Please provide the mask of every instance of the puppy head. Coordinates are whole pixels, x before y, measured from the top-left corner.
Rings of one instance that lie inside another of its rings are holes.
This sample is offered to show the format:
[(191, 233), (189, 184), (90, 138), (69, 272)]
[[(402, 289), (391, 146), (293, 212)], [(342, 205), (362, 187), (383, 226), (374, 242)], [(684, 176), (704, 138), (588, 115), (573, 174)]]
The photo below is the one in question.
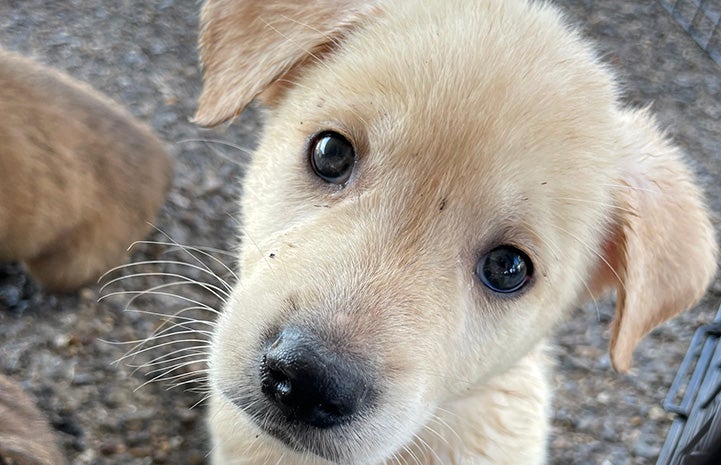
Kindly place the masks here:
[[(507, 369), (550, 332), (553, 325), (584, 298), (616, 287), (619, 298), (611, 348), (615, 366), (627, 370), (635, 343), (653, 326), (689, 306), (703, 291), (715, 269), (713, 232), (689, 172), (646, 114), (619, 108), (611, 77), (582, 41), (559, 21), (557, 12), (549, 6), (493, 1), (473, 6), (444, 1), (362, 6), (351, 2), (271, 3), (213, 0), (204, 5), (201, 49), (206, 79), (196, 121), (211, 125), (234, 117), (258, 94), (270, 107), (268, 123), (244, 183), (242, 242), (239, 263), (242, 278), (221, 316), (213, 342), (211, 382), (216, 399), (292, 449), (342, 463), (376, 463), (392, 456), (418, 432), (443, 402), (464, 396), (467, 388)], [(232, 428), (219, 441), (232, 441)]]

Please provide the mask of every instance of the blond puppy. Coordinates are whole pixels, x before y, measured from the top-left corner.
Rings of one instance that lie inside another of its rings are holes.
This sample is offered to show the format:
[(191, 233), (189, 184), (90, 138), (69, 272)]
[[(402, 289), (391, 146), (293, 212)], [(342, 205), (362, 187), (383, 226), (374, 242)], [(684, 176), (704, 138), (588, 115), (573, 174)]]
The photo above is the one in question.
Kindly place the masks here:
[(96, 278), (103, 272), (122, 261), (129, 243), (143, 238), (163, 201), (172, 176), (172, 164), (161, 142), (150, 130), (117, 105), (89, 87), (61, 73), (10, 52), (0, 50), (0, 217), (0, 261), (20, 260), (47, 289), (63, 291), (71, 290)]
[(237, 257), (241, 277), (216, 326), (210, 355), (211, 425), (214, 465), (320, 464), (371, 465), (400, 463), (441, 464), (535, 465), (545, 463), (549, 390), (543, 344), (555, 325), (584, 300), (615, 289), (618, 299), (610, 349), (615, 368), (628, 370), (636, 343), (656, 325), (693, 304), (702, 295), (716, 269), (714, 235), (698, 187), (678, 150), (663, 136), (648, 112), (626, 108), (618, 100), (614, 78), (583, 39), (564, 23), (558, 10), (544, 3), (506, 0), (302, 1), (207, 0), (203, 9), (200, 45), (205, 81), (196, 118), (201, 125), (214, 125), (234, 118), (257, 96), (269, 107), (267, 124), (244, 183), (242, 241)]

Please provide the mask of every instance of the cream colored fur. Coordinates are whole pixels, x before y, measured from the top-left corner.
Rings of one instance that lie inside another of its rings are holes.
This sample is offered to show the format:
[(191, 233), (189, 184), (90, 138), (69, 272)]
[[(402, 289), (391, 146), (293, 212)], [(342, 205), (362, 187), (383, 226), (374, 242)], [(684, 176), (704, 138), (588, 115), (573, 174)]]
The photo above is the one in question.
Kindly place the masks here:
[[(211, 410), (209, 417), (215, 465), (322, 464), (329, 461), (283, 444), (262, 430), (263, 418), (252, 418), (232, 402), (257, 388), (249, 378), (261, 339), (272, 326), (302, 321), (337, 335), (351, 350), (368, 355), (381, 375), (384, 390), (373, 413), (336, 428), (312, 433), (315, 441), (341, 465), (373, 465), (386, 463), (523, 465), (544, 464), (549, 396), (543, 343), (556, 324), (585, 299), (613, 289), (618, 293), (617, 315), (612, 328), (611, 355), (615, 367), (628, 370), (634, 345), (654, 326), (686, 308), (702, 295), (716, 268), (713, 231), (691, 173), (646, 111), (627, 109), (619, 103), (613, 77), (586, 42), (565, 24), (556, 8), (540, 3), (501, 0), (471, 1), (451, 0), (354, 2), (321, 0), (316, 2), (208, 0), (204, 8), (200, 48), (206, 76), (196, 121), (208, 126), (232, 119), (257, 95), (269, 106), (266, 128), (244, 182), (239, 270), (241, 278), (220, 318), (213, 340), (210, 366)], [(533, 282), (516, 296), (498, 295), (484, 288), (472, 271), (480, 255), (501, 244), (511, 244), (527, 252), (535, 267)], [(352, 177), (344, 187), (327, 184), (312, 174), (306, 148), (315, 133), (336, 130), (352, 141), (359, 156)]]

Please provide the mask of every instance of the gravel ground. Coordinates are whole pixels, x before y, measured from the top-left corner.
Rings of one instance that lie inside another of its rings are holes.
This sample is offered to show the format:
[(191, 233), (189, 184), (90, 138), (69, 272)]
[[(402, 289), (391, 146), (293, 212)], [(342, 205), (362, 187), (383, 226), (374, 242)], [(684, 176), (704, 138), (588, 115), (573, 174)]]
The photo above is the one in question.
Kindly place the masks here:
[[(233, 250), (236, 202), (248, 146), (252, 146), (260, 126), (255, 110), (248, 111), (230, 127), (214, 131), (200, 130), (189, 123), (200, 87), (195, 46), (199, 6), (197, 0), (114, 1), (92, 0), (0, 0), (0, 44), (63, 70), (115, 98), (164, 137), (176, 162), (176, 179), (153, 239), (210, 248), (217, 257), (230, 264), (230, 256), (219, 251)], [(192, 361), (171, 374), (182, 386), (169, 390), (169, 382), (144, 383), (160, 373), (143, 364), (161, 355), (155, 351), (118, 363), (130, 346), (111, 342), (141, 339), (162, 326), (162, 319), (123, 310), (128, 298), (111, 298), (98, 303), (99, 289), (93, 286), (73, 295), (54, 296), (41, 293), (14, 264), (0, 265), (0, 371), (21, 383), (50, 418), (73, 464), (207, 464), (208, 443), (202, 419), (202, 361)], [(721, 283), (718, 279), (700, 306), (652, 333), (637, 351), (633, 373), (621, 376), (611, 371), (606, 351), (612, 307), (606, 302), (580, 310), (558, 330), (555, 351), (558, 359), (550, 463), (621, 465), (654, 463), (672, 417), (659, 407), (697, 325), (710, 321), (721, 299)], [(584, 32), (598, 41), (607, 61), (620, 72), (629, 102), (642, 105), (652, 104), (661, 121), (693, 159), (715, 211), (721, 211), (721, 71), (655, 1), (562, 1)], [(166, 264), (156, 269), (167, 273), (182, 272), (194, 279), (205, 279), (197, 261), (181, 248), (154, 244), (135, 246), (133, 260), (184, 260), (197, 268)], [(143, 289), (168, 281), (154, 275), (115, 283), (108, 290)], [(173, 312), (183, 308), (183, 300), (161, 295), (139, 306)], [(191, 284), (182, 286), (183, 295), (217, 307), (219, 301), (205, 288)], [(229, 274), (219, 263), (195, 253), (223, 278)], [(210, 316), (208, 311), (192, 310), (193, 317)], [(134, 271), (153, 272), (153, 268), (141, 266)]]

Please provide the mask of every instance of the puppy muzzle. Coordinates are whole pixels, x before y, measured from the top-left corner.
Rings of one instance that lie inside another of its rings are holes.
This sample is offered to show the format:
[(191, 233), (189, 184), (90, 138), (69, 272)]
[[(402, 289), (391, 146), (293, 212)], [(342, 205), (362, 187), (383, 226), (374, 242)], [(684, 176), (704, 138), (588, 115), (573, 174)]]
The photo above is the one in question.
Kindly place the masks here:
[(277, 331), (272, 331), (258, 347), (254, 362), (249, 367), (243, 382), (231, 390), (224, 390), (225, 395), (247, 414), (258, 427), (293, 450), (309, 452), (334, 462), (347, 457), (359, 444), (343, 445), (348, 438), (347, 429), (356, 427), (373, 414), (374, 405), (379, 395), (377, 371), (365, 355), (350, 349), (352, 344), (337, 337), (321, 336), (323, 329), (298, 325), (288, 325)]

